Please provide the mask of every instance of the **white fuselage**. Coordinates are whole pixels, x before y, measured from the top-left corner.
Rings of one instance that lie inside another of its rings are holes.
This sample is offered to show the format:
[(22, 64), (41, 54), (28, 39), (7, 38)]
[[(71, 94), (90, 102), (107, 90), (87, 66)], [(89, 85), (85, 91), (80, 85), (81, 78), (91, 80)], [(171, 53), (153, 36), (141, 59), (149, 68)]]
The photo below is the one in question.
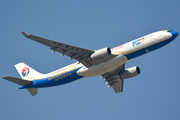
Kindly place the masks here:
[[(152, 33), (142, 37), (129, 42), (119, 46), (111, 49), (113, 55), (119, 55), (105, 62), (101, 63), (97, 65), (92, 66), (88, 68), (85, 67), (85, 66), (81, 68), (81, 69), (77, 71), (77, 74), (86, 77), (90, 77), (94, 76), (101, 75), (118, 67), (125, 63), (129, 60), (127, 56), (128, 55), (129, 55), (140, 50), (144, 49), (161, 42), (170, 39), (172, 36), (172, 34), (166, 31), (157, 31), (159, 32)], [(148, 48), (145, 52), (149, 52)]]

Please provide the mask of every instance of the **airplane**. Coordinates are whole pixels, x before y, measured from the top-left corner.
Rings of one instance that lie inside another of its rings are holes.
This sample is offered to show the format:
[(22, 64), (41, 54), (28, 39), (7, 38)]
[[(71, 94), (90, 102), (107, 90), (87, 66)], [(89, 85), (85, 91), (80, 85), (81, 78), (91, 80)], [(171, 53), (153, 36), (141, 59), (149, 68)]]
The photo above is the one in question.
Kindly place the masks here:
[(148, 53), (164, 46), (172, 41), (177, 37), (179, 33), (175, 31), (171, 30), (162, 30), (147, 35), (131, 41), (111, 49), (107, 47), (97, 50), (92, 50), (74, 46), (54, 41), (43, 38), (36, 36), (23, 32), (22, 33), (24, 36), (35, 41), (47, 46), (52, 50), (52, 53), (57, 52), (61, 53), (61, 57), (62, 56), (66, 55), (70, 57), (69, 60), (76, 59), (78, 62), (72, 64), (54, 71), (47, 74), (42, 74), (38, 72), (24, 63), (22, 62), (14, 65), (22, 79), (8, 76), (2, 78), (17, 84), (20, 85), (19, 89), (27, 89), (32, 96), (36, 95), (38, 91), (38, 88), (50, 87), (54, 86), (61, 85), (86, 77), (91, 77), (100, 75), (103, 76), (99, 79), (104, 79), (105, 85), (109, 85), (108, 88), (112, 87), (115, 93), (123, 92), (124, 79), (134, 77), (140, 74), (140, 67), (136, 66), (126, 69), (125, 70), (125, 66), (126, 62), (141, 55)]

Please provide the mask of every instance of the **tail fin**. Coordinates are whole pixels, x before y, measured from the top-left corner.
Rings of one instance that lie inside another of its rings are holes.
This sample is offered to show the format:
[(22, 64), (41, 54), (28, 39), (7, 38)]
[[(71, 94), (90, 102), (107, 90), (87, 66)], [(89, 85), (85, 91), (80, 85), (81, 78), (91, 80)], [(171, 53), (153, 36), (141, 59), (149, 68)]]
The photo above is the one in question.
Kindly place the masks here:
[(22, 79), (29, 80), (38, 79), (42, 79), (44, 76), (45, 75), (38, 72), (24, 63), (22, 62), (17, 64), (16, 63), (15, 67), (17, 70)]
[[(22, 79), (12, 77), (6, 76), (8, 77), (4, 77), (2, 78), (12, 82), (22, 86), (29, 85), (33, 84), (33, 80), (36, 79), (42, 79), (45, 75), (38, 72), (24, 63), (22, 62), (17, 64), (16, 63), (15, 67), (17, 70)], [(27, 88), (27, 89), (32, 96), (36, 95), (38, 90), (37, 88)]]

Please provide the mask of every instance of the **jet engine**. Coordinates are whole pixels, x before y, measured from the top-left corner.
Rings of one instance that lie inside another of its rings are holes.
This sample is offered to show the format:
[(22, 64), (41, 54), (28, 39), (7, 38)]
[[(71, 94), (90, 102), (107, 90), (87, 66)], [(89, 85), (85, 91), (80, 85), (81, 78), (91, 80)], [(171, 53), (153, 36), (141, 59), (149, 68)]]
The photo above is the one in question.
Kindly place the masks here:
[(100, 49), (95, 51), (90, 57), (92, 60), (98, 60), (104, 58), (105, 58), (111, 55), (111, 51), (109, 47), (105, 47), (107, 48)]
[(140, 68), (137, 66), (135, 66), (127, 69), (119, 75), (120, 77), (120, 78), (124, 79), (134, 77), (140, 74)]

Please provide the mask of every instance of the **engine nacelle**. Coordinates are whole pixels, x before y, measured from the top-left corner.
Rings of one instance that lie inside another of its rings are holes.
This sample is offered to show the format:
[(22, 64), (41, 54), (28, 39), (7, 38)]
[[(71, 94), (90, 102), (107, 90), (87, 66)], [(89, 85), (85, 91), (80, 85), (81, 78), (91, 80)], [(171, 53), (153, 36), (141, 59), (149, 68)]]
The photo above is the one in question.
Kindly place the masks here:
[(92, 60), (98, 60), (104, 58), (105, 58), (111, 55), (111, 51), (109, 47), (105, 47), (107, 48), (100, 49), (95, 51), (90, 57)]
[(124, 79), (134, 77), (140, 74), (140, 68), (137, 66), (133, 67), (127, 69), (119, 75), (120, 77), (120, 78)]

